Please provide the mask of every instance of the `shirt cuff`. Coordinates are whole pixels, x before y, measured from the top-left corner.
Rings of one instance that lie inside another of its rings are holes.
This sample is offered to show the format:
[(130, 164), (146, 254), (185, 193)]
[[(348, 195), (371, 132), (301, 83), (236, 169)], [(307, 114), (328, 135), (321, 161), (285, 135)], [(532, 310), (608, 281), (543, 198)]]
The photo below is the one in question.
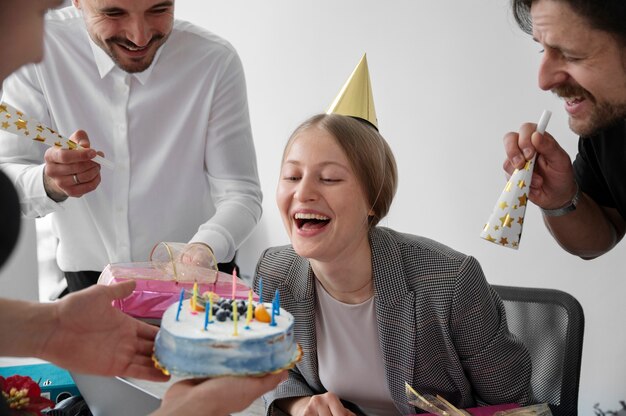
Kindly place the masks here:
[[(22, 184), (20, 188), (20, 198), (23, 214), (29, 217), (43, 217), (48, 214), (64, 208), (62, 203), (57, 203), (48, 196), (45, 190), (43, 177), (44, 173), (45, 164), (41, 164), (33, 167), (24, 171), (20, 180)], [(28, 195), (23, 191), (28, 189)]]
[(203, 243), (211, 247), (216, 259), (219, 263), (228, 262), (232, 260), (235, 254), (234, 243), (229, 237), (227, 233), (209, 229), (203, 229), (195, 234), (189, 242), (190, 243)]

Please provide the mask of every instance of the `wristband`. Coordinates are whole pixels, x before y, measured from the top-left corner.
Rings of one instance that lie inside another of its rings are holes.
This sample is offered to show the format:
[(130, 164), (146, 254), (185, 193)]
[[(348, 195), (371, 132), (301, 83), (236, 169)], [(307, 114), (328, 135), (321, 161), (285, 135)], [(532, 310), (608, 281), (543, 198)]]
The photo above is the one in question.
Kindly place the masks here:
[(580, 195), (580, 188), (576, 182), (576, 191), (574, 196), (570, 202), (566, 205), (560, 208), (554, 209), (541, 209), (544, 215), (550, 217), (559, 217), (567, 214), (576, 210), (577, 205), (579, 201)]

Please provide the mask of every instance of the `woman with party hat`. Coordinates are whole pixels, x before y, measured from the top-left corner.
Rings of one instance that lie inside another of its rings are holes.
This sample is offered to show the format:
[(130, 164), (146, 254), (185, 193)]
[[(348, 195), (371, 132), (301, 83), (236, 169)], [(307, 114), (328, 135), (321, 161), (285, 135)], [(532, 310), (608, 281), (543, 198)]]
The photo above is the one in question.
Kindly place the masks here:
[(508, 330), (502, 301), (487, 282), (476, 260), (432, 240), (376, 226), (389, 210), (396, 188), (397, 176), (395, 160), (387, 143), (378, 131), (366, 60), (364, 56), (327, 114), (311, 117), (295, 130), (285, 147), (277, 193), (277, 203), (292, 245), (265, 250), (257, 266), (255, 288), (262, 277), (264, 296), (271, 296), (277, 288), (280, 292), (281, 306), (293, 314), (296, 321), (295, 336), (304, 351), (303, 358), (290, 373), (288, 379), (266, 396), (269, 414), (277, 408), (289, 414), (349, 415), (354, 414), (395, 415), (416, 413), (416, 409), (406, 401), (405, 381), (419, 392), (439, 395), (458, 407), (471, 407), (478, 404), (527, 403), (531, 401), (530, 385), (531, 363), (527, 350)]

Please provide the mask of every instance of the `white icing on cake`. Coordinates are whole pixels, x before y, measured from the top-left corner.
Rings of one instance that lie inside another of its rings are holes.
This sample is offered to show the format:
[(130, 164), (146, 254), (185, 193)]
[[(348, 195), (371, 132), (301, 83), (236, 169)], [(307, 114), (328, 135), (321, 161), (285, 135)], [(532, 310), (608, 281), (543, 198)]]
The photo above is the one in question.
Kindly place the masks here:
[[(283, 309), (274, 317), (276, 326), (254, 320), (249, 323), (250, 329), (246, 329), (246, 314), (240, 314), (238, 321), (238, 335), (234, 335), (234, 320), (228, 319), (223, 322), (217, 321), (213, 315), (213, 323), (209, 323), (205, 332), (204, 328), (205, 316), (204, 310), (192, 315), (190, 308), (190, 301), (185, 299), (177, 322), (178, 303), (171, 305), (163, 315), (160, 330), (155, 341), (155, 358), (159, 366), (178, 376), (211, 377), (223, 375), (239, 375), (260, 374), (274, 371), (287, 367), (297, 359), (299, 351), (293, 340), (293, 316)], [(266, 310), (271, 314), (271, 303), (265, 303)]]

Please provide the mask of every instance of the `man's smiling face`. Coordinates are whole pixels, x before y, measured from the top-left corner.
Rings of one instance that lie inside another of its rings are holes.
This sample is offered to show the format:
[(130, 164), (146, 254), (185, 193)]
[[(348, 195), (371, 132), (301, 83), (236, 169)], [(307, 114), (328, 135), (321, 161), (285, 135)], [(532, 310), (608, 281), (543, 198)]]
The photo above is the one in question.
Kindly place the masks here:
[(88, 32), (93, 41), (108, 54), (119, 67), (129, 73), (141, 72), (147, 69), (153, 61), (157, 51), (166, 41), (171, 32), (174, 18), (174, 0), (169, 0), (73, 0), (75, 6), (82, 10)]
[(551, 91), (565, 100), (565, 108), (569, 116), (570, 128), (579, 135), (588, 136), (617, 120), (626, 117), (626, 48), (610, 33), (592, 28), (587, 20), (573, 11), (566, 2), (551, 0), (539, 0), (532, 3), (531, 12), (534, 39), (545, 49), (538, 75), (540, 88)]

